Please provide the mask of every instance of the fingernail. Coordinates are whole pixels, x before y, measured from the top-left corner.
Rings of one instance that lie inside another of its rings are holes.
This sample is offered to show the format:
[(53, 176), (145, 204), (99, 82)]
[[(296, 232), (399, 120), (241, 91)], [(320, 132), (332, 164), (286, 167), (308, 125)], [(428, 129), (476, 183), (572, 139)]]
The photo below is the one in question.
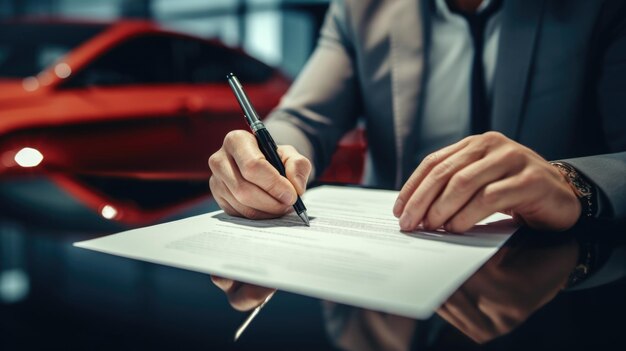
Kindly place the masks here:
[(395, 203), (393, 209), (394, 216), (397, 218), (401, 215), (400, 211), (403, 205), (403, 201), (402, 200), (398, 198)]
[(399, 223), (402, 230), (408, 230), (410, 227), (410, 218), (406, 215), (403, 214), (400, 218), (400, 219)]

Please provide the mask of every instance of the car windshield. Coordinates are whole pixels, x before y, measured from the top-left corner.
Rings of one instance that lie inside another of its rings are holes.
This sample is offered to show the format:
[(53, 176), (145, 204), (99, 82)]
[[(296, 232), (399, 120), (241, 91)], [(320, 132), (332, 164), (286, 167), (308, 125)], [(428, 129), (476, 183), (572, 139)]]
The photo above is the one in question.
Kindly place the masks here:
[(105, 29), (106, 25), (78, 24), (64, 24), (52, 23), (48, 24), (34, 23), (0, 23), (0, 78), (22, 78), (35, 75), (77, 46)]

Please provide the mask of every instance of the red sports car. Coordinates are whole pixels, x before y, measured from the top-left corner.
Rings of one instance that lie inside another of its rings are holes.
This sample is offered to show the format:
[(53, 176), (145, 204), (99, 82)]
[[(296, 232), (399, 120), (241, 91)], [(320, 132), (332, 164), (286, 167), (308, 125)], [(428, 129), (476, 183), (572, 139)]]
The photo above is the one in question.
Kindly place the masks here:
[[(171, 196), (160, 206), (155, 206), (154, 197), (136, 189), (137, 180), (164, 182), (180, 180), (206, 182), (210, 174), (207, 165), (207, 157), (220, 147), (224, 136), (229, 130), (246, 128), (241, 111), (225, 79), (227, 73), (234, 72), (245, 85), (248, 94), (261, 116), (267, 115), (287, 89), (291, 82), (278, 71), (236, 49), (229, 48), (219, 43), (165, 30), (150, 22), (127, 20), (110, 23), (47, 20), (17, 20), (0, 23), (0, 180), (27, 174), (44, 174), (81, 201), (106, 217), (129, 223), (152, 222), (176, 206), (207, 195), (209, 189)], [(364, 147), (361, 134), (351, 136), (351, 148), (356, 143), (358, 150), (347, 148), (357, 159), (341, 154), (343, 170), (331, 170), (328, 180), (359, 181)]]
[(44, 156), (40, 166), (46, 170), (125, 177), (158, 178), (207, 178), (206, 158), (221, 145), (223, 136), (232, 129), (245, 128), (240, 109), (224, 79), (228, 72), (235, 72), (245, 84), (250, 97), (262, 116), (266, 114), (277, 104), (290, 82), (277, 71), (239, 51), (228, 48), (217, 43), (163, 30), (146, 21), (124, 21), (108, 24), (53, 22), (22, 22), (0, 24), (0, 127), (2, 160), (0, 174), (23, 172), (15, 156), (25, 147), (39, 151)]

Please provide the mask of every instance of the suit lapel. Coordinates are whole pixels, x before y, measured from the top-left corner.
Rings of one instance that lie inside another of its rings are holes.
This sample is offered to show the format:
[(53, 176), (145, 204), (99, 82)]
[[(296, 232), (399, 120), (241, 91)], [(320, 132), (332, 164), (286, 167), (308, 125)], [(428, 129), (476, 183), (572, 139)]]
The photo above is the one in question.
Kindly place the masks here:
[[(420, 108), (423, 104), (423, 91), (427, 67), (426, 57), (428, 48), (429, 28), (428, 0), (397, 0), (392, 2), (395, 21), (391, 25), (391, 73), (393, 100), (395, 147), (398, 167), (395, 171), (396, 179), (396, 186), (401, 186), (404, 179), (412, 170), (407, 168), (412, 162), (411, 158), (416, 144), (411, 138), (416, 130), (415, 125), (419, 119)], [(492, 129), (499, 131), (513, 139), (517, 139), (520, 126), (535, 46), (541, 22), (545, 0), (505, 0), (503, 5), (502, 23), (496, 68), (492, 114)]]
[(523, 103), (526, 97), (527, 88), (537, 36), (541, 22), (544, 4), (544, 0), (505, 0), (503, 6), (502, 23), (496, 67), (494, 97), (492, 113), (492, 122), (493, 130), (499, 131), (511, 138), (517, 140), (523, 111)]
[(401, 186), (406, 172), (413, 171), (406, 169), (407, 161), (412, 154), (412, 148), (416, 143), (409, 140), (416, 122), (421, 98), (423, 86), (424, 58), (424, 37), (423, 16), (421, 7), (422, 0), (398, 0), (393, 2), (394, 21), (391, 25), (391, 54), (390, 52), (394, 124), (394, 129), (396, 144), (396, 174), (395, 184), (397, 188)]

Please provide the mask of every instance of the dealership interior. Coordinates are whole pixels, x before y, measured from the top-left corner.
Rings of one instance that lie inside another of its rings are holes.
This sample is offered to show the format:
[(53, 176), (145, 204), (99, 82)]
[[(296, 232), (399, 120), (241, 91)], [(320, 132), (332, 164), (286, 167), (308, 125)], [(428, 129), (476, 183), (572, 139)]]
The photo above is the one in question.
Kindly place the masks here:
[[(171, 350), (335, 350), (323, 300), (279, 290), (238, 341), (233, 343), (233, 334), (248, 314), (233, 309), (224, 293), (213, 284), (208, 274), (79, 249), (72, 243), (220, 210), (210, 193), (208, 157), (219, 148), (228, 130), (248, 128), (226, 79), (227, 73), (237, 73), (260, 115), (265, 116), (273, 110), (306, 63), (315, 48), (330, 0), (0, 0), (0, 350)], [(625, 279), (605, 288), (577, 292), (556, 301), (533, 317), (539, 327), (521, 325), (525, 333), (541, 339), (545, 333), (590, 335), (585, 344), (565, 346), (592, 349), (597, 345), (626, 345), (623, 334), (626, 327)], [(367, 147), (361, 125), (344, 137), (320, 182), (360, 184)], [(569, 326), (554, 329), (550, 317), (554, 312), (572, 316)], [(451, 339), (467, 341), (467, 337), (454, 330)], [(497, 342), (485, 349), (498, 350)], [(584, 317), (573, 317), (577, 309)], [(586, 305), (572, 305), (581, 299)], [(377, 349), (366, 341), (367, 349)], [(554, 351), (562, 345), (550, 345)]]

